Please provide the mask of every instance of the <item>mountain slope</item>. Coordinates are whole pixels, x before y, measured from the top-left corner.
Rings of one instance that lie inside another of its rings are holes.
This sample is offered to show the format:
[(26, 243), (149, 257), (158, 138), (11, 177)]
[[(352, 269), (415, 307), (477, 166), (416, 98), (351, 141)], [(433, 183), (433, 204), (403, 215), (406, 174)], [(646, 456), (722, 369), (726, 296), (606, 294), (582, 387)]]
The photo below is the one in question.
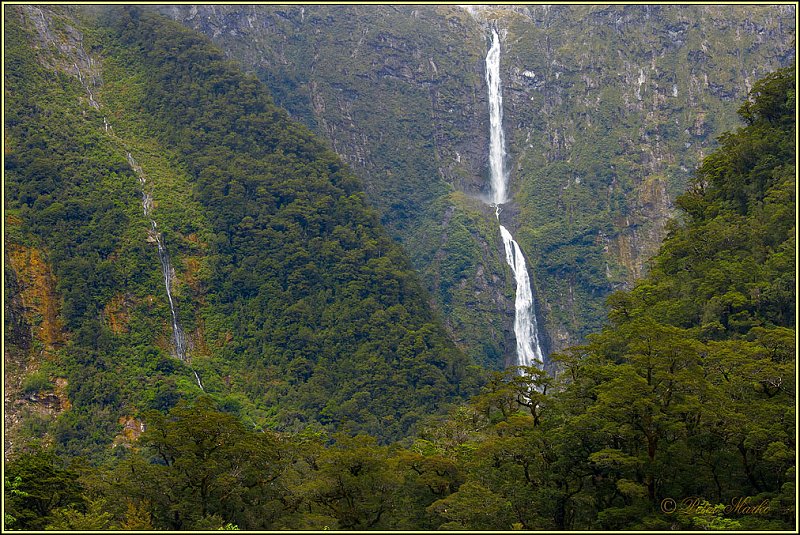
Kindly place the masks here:
[[(59, 318), (63, 318), (64, 333), (48, 366), (40, 368), (31, 392), (14, 391), (6, 407), (22, 404), (20, 396), (52, 392), (64, 378), (71, 408), (36, 427), (18, 430), (27, 437), (52, 437), (65, 451), (103, 453), (117, 434), (147, 408), (168, 409), (180, 398), (210, 393), (228, 409), (260, 426), (287, 429), (315, 424), (349, 432), (367, 431), (388, 440), (408, 434), (420, 416), (436, 411), (473, 390), (476, 376), (431, 312), (413, 270), (364, 203), (357, 179), (303, 127), (289, 120), (254, 77), (243, 75), (203, 38), (157, 16), (133, 8), (86, 18), (70, 9), (27, 6), (8, 9), (5, 21), (14, 38), (7, 50), (6, 207), (13, 231), (6, 234), (7, 250), (37, 251), (52, 271)], [(12, 297), (7, 357), (30, 361), (38, 350), (26, 341), (27, 323), (38, 321)], [(7, 291), (36, 275), (9, 256)], [(188, 350), (176, 349), (177, 331), (184, 331)]]
[(104, 465), (67, 464), (45, 448), (14, 456), (5, 464), (4, 528), (74, 530), (426, 530), (494, 531), (521, 530), (673, 531), (680, 530), (796, 531), (796, 307), (796, 74), (785, 68), (755, 83), (749, 100), (739, 109), (745, 125), (726, 135), (692, 180), (689, 192), (677, 198), (680, 211), (649, 272), (632, 290), (613, 294), (609, 325), (583, 345), (552, 356), (562, 365), (556, 378), (530, 368), (525, 375), (513, 370), (494, 373), (478, 395), (444, 415), (434, 415), (420, 426), (419, 435), (388, 445), (378, 445), (373, 437), (330, 435), (312, 426), (297, 433), (259, 430), (226, 411), (206, 395), (167, 411), (145, 411), (146, 428), (130, 448), (121, 448)]
[(167, 6), (164, 12), (213, 38), (227, 53), (269, 85), (278, 103), (324, 138), (363, 181), (367, 198), (395, 239), (400, 240), (431, 294), (455, 341), (477, 362), (497, 369), (514, 362), (513, 348), (514, 284), (503, 256), (501, 236), (489, 217), (494, 215), (474, 194), (484, 191), (489, 128), (482, 68), (485, 42), (474, 20), (465, 11), (449, 6), (260, 6), (241, 8), (237, 6)]
[(736, 124), (735, 108), (759, 76), (793, 61), (795, 19), (793, 6), (571, 6), (474, 7), (471, 15), (458, 6), (168, 6), (163, 12), (211, 37), (229, 55), (268, 84), (280, 104), (326, 139), (365, 182), (368, 199), (394, 236), (404, 245), (459, 344), (475, 359), (495, 367), (514, 362), (513, 281), (503, 260), (501, 238), (490, 222), (495, 215), (477, 200), (488, 186), (488, 118), (484, 70), (490, 24), (501, 29), (501, 64), (513, 202), (502, 213), (528, 258), (541, 316), (553, 348), (560, 349), (599, 329), (605, 318), (604, 300), (614, 289), (625, 288), (645, 272), (645, 261), (658, 247), (677, 198), (699, 160), (715, 146), (715, 137)]

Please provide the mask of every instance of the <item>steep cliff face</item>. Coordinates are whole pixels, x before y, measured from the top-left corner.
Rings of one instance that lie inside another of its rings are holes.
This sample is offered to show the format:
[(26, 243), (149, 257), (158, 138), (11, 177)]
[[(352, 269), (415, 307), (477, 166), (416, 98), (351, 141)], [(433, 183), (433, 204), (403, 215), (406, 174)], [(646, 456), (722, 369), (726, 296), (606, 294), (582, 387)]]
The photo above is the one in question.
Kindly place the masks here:
[[(12, 238), (5, 241), (6, 266), (5, 271), (7, 297), (5, 320), (4, 375), (4, 450), (7, 455), (19, 450), (22, 439), (26, 431), (23, 426), (33, 427), (45, 425), (71, 406), (66, 394), (67, 380), (57, 372), (58, 353), (66, 341), (66, 335), (60, 315), (60, 301), (51, 267), (38, 249), (17, 244)], [(21, 222), (12, 217), (5, 223), (10, 227)], [(14, 235), (10, 228), (8, 235)]]
[(599, 328), (601, 298), (614, 288), (625, 287), (645, 271), (645, 263), (663, 238), (665, 221), (672, 215), (672, 200), (680, 193), (700, 159), (715, 145), (716, 135), (739, 124), (735, 112), (754, 80), (794, 60), (794, 7), (784, 6), (530, 6), (508, 11), (479, 13), (505, 29), (506, 93), (517, 196), (523, 242), (534, 258), (533, 267), (553, 316), (548, 317), (549, 328), (580, 336)]
[[(420, 202), (443, 191), (441, 180), (456, 185), (458, 190), (479, 191), (485, 187), (479, 175), (484, 171), (487, 140), (472, 133), (488, 129), (481, 65), (484, 41), (473, 20), (462, 10), (444, 7), (418, 9), (405, 6), (387, 6), (377, 9), (367, 6), (169, 6), (165, 12), (225, 45), (226, 52), (267, 82), (277, 102), (294, 115), (326, 134), (332, 145), (354, 169), (360, 171), (378, 206), (389, 207), (396, 201), (384, 194), (403, 171), (404, 185)], [(384, 128), (389, 121), (395, 123), (392, 129)]]
[(391, 6), (251, 6), (246, 8), (231, 6), (170, 6), (164, 12), (209, 36), (246, 69), (254, 72), (268, 84), (278, 104), (323, 135), (363, 182), (370, 203), (380, 211), (382, 221), (410, 254), (454, 340), (478, 362), (496, 367), (513, 360), (513, 281), (507, 274), (499, 233), (492, 225), (465, 223), (491, 220), (493, 213), (475, 199), (487, 192), (488, 115), (483, 74), (485, 39), (476, 20), (463, 10), (453, 6), (425, 7)]
[[(452, 331), (476, 358), (486, 360), (487, 333), (480, 324), (492, 324), (509, 332), (511, 315), (502, 312), (513, 286), (498, 293), (496, 282), (510, 279), (497, 254), (502, 247), (495, 233), (481, 231), (448, 246), (439, 246), (455, 235), (442, 227), (452, 209), (468, 218), (492, 216), (478, 206), (442, 200), (449, 189), (477, 197), (486, 189), (488, 129), (483, 68), (488, 25), (501, 29), (505, 115), (515, 219), (508, 222), (531, 261), (531, 271), (554, 349), (566, 346), (598, 328), (604, 316), (604, 298), (612, 289), (625, 287), (644, 272), (646, 259), (656, 250), (673, 209), (672, 202), (701, 158), (714, 144), (716, 135), (736, 124), (735, 108), (756, 78), (793, 60), (794, 8), (790, 6), (534, 6), (469, 8), (469, 12), (456, 6), (372, 7), (174, 6), (166, 9), (172, 17), (209, 35), (233, 58), (268, 82), (279, 103), (323, 134), (365, 183), (371, 202), (381, 210), (385, 222), (411, 253), (441, 311), (450, 318), (477, 318), (456, 323), (468, 331)], [(458, 279), (455, 303), (438, 282), (457, 273), (446, 273), (449, 254), (456, 258), (469, 248), (489, 250), (488, 260), (475, 258)], [(513, 354), (513, 344), (491, 342), (489, 361)], [(481, 311), (472, 310), (470, 295), (489, 293)]]

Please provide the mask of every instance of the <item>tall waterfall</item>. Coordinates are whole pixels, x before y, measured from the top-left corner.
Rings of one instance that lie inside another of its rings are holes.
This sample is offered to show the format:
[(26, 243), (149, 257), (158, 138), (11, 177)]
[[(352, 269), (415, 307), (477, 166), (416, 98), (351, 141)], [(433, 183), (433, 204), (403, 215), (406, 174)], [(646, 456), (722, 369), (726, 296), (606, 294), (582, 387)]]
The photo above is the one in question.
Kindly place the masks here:
[(490, 125), (490, 144), (489, 155), (492, 202), (496, 205), (506, 202), (506, 188), (507, 178), (504, 168), (505, 154), (505, 141), (502, 126), (502, 95), (500, 73), (500, 43), (497, 31), (492, 29), (492, 44), (486, 57), (486, 77), (489, 99)]
[[(541, 366), (544, 360), (542, 350), (539, 342), (538, 331), (534, 307), (534, 301), (525, 259), (519, 246), (507, 229), (501, 223), (500, 228), (506, 255), (506, 260), (515, 277), (516, 286), (514, 327), (517, 349), (517, 366)], [(491, 203), (496, 209), (495, 213), (499, 223), (500, 205), (507, 201), (507, 175), (505, 169), (505, 141), (502, 126), (502, 95), (500, 75), (500, 39), (496, 30), (492, 28), (492, 44), (486, 57), (486, 79), (488, 88), (490, 119), (490, 145), (489, 154), (491, 181)]]

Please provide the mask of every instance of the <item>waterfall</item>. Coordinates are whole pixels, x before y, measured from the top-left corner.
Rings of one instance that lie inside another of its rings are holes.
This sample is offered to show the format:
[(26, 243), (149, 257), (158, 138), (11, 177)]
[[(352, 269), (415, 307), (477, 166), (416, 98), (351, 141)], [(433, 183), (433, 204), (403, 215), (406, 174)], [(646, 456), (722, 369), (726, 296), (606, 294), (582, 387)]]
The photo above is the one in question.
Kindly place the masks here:
[[(179, 321), (177, 311), (171, 289), (174, 274), (163, 237), (158, 230), (156, 221), (149, 217), (153, 206), (152, 194), (147, 191), (145, 174), (130, 152), (126, 152), (126, 157), (129, 164), (136, 174), (142, 187), (142, 204), (144, 216), (150, 218), (150, 228), (147, 236), (157, 244), (158, 255), (161, 266), (172, 320), (173, 344), (175, 356), (186, 363), (188, 354), (186, 338)], [(190, 366), (199, 388), (204, 391), (200, 377), (197, 372)]]
[[(500, 229), (505, 251), (506, 260), (514, 275), (516, 284), (514, 329), (517, 349), (517, 366), (542, 366), (544, 359), (539, 340), (534, 305), (534, 301), (525, 259), (519, 246), (507, 229), (500, 223)], [(499, 223), (500, 205), (507, 201), (507, 175), (505, 169), (505, 141), (502, 126), (502, 95), (500, 73), (500, 41), (497, 30), (492, 28), (492, 43), (486, 57), (486, 79), (488, 88), (490, 121), (490, 146), (489, 155), (491, 184), (491, 203), (495, 208), (495, 214)]]
[(506, 254), (506, 260), (515, 276), (516, 286), (515, 309), (515, 318), (514, 329), (516, 338), (517, 356), (518, 365), (525, 366), (540, 366), (543, 362), (543, 357), (538, 337), (538, 332), (534, 308), (534, 302), (525, 260), (519, 245), (515, 242), (511, 234), (504, 226), (500, 224), (500, 228)]
[(506, 188), (507, 178), (504, 168), (505, 154), (505, 141), (502, 126), (502, 97), (500, 73), (500, 46), (498, 32), (493, 28), (492, 33), (492, 44), (486, 57), (486, 77), (489, 99), (490, 125), (490, 144), (489, 155), (492, 198), (492, 202), (497, 205), (506, 202)]
[(182, 360), (186, 360), (187, 354), (185, 336), (179, 323), (176, 309), (171, 292), (171, 287), (173, 276), (173, 272), (170, 263), (169, 257), (161, 236), (157, 229), (155, 221), (151, 220), (152, 233), (156, 240), (158, 251), (158, 255), (161, 263), (169, 305), (172, 317), (173, 339), (176, 356)]
[[(163, 237), (157, 228), (157, 223), (151, 217), (150, 222), (151, 227), (148, 233), (150, 239), (156, 242), (161, 266), (172, 319), (173, 343), (175, 354), (179, 359), (185, 361), (187, 357), (187, 348), (185, 335), (180, 325), (174, 299), (171, 292), (172, 282), (174, 275)], [(144, 215), (149, 218), (152, 207), (152, 196), (145, 187), (146, 179), (141, 167), (129, 152), (125, 154), (128, 162), (137, 175), (142, 187), (142, 203)], [(202, 388), (199, 378), (195, 372), (198, 384)]]
[(192, 369), (192, 371), (194, 375), (199, 388), (201, 389), (201, 391), (205, 392), (204, 388), (201, 382), (200, 376), (198, 374), (196, 370)]

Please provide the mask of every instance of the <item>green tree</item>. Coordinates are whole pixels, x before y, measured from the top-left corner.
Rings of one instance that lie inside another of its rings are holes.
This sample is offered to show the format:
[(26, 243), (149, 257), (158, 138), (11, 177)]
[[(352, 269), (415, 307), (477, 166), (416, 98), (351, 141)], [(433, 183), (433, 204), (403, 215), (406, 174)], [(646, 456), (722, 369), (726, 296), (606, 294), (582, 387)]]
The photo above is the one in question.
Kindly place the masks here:
[(8, 462), (5, 468), (5, 478), (14, 484), (5, 486), (6, 513), (14, 517), (14, 529), (33, 530), (42, 530), (50, 523), (56, 510), (73, 507), (77, 512), (85, 509), (82, 484), (78, 481), (78, 474), (65, 466), (63, 461), (50, 451), (41, 450), (33, 453), (24, 453)]
[(56, 509), (51, 516), (51, 520), (45, 529), (58, 531), (73, 530), (89, 531), (90, 530), (103, 530), (116, 529), (116, 525), (112, 521), (112, 514), (106, 511), (106, 500), (102, 499), (90, 500), (86, 506), (86, 511), (82, 512), (72, 507)]
[(511, 528), (513, 519), (509, 502), (478, 483), (469, 481), (465, 483), (453, 494), (432, 504), (429, 509), (447, 521), (440, 525), (438, 529), (451, 530), (506, 530)]
[(398, 509), (401, 502), (402, 478), (386, 446), (377, 446), (375, 438), (361, 435), (352, 438), (339, 435), (333, 445), (324, 451), (316, 462), (313, 471), (308, 474), (309, 480), (301, 489), (311, 502), (318, 505), (322, 511), (336, 519), (339, 529), (383, 529), (398, 526), (397, 520), (405, 513)]
[(152, 503), (153, 524), (156, 528), (191, 529), (215, 515), (226, 521), (249, 526), (258, 516), (258, 506), (269, 497), (269, 484), (277, 477), (272, 463), (277, 459), (276, 447), (268, 435), (250, 432), (235, 416), (217, 411), (210, 397), (200, 397), (194, 403), (181, 402), (166, 415), (153, 411), (146, 415), (147, 428), (138, 441), (148, 454), (146, 459), (136, 456), (121, 465), (117, 472), (120, 478), (118, 491), (143, 503)]

